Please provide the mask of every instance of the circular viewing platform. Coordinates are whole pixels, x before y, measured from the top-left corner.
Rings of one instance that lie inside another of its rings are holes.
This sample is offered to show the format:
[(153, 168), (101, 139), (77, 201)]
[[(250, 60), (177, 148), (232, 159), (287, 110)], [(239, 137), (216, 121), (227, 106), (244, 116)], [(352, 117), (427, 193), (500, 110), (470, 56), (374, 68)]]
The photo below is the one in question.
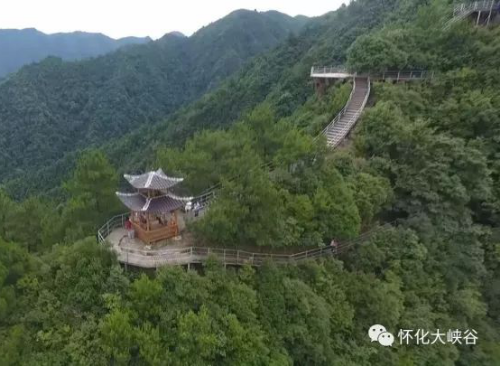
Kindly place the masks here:
[(128, 238), (128, 232), (124, 227), (128, 213), (114, 217), (98, 230), (98, 240), (103, 244), (107, 243), (116, 254), (119, 262), (131, 266), (143, 268), (158, 268), (165, 265), (186, 265), (203, 263), (212, 258), (219, 260), (225, 265), (234, 265), (238, 266), (247, 264), (253, 266), (259, 266), (269, 261), (279, 264), (292, 264), (308, 259), (335, 255), (348, 247), (352, 243), (340, 244), (338, 248), (326, 247), (317, 248), (290, 254), (261, 253), (229, 248), (214, 248), (194, 246), (189, 235), (181, 235), (150, 246), (137, 238)]

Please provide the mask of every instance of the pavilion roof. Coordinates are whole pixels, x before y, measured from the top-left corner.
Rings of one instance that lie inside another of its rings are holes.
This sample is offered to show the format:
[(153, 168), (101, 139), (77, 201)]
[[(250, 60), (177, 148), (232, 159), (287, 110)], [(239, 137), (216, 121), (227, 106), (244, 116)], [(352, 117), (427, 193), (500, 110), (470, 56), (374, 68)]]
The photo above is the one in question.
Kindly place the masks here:
[(183, 178), (168, 177), (161, 168), (156, 171), (152, 171), (139, 175), (132, 175), (124, 174), (124, 178), (136, 189), (141, 189), (164, 190), (170, 188), (183, 181)]
[(163, 213), (170, 212), (180, 208), (184, 206), (185, 202), (182, 200), (174, 198), (168, 195), (164, 195), (156, 197), (148, 198), (138, 192), (134, 193), (126, 193), (116, 192), (117, 197), (121, 200), (123, 204), (133, 211), (140, 212)]

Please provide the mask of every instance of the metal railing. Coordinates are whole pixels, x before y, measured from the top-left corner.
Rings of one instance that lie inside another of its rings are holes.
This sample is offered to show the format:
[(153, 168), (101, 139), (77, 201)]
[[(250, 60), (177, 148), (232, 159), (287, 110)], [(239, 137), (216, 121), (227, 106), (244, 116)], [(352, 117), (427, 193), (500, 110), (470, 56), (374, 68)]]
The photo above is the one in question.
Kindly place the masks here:
[[(362, 113), (367, 101), (370, 94), (370, 78), (368, 78), (368, 87), (363, 101), (361, 105), (357, 110), (350, 118), (345, 125), (346, 126), (342, 131), (344, 135), (333, 144), (330, 144), (331, 147), (336, 147), (344, 138), (349, 132)], [(351, 101), (353, 95), (356, 88), (356, 78), (353, 82), (353, 87), (348, 100), (344, 107), (324, 129), (319, 135), (326, 135), (329, 130), (334, 127), (345, 114)]]
[(499, 7), (499, 1), (493, 0), (486, 0), (482, 1), (478, 1), (458, 4), (456, 4), (453, 9), (453, 17), (465, 17), (473, 12), (480, 11), (491, 11), (498, 8), (495, 6)]
[(346, 67), (342, 66), (312, 66), (310, 73), (311, 77), (315, 74), (346, 74), (351, 75), (351, 73)]
[(364, 74), (357, 74), (361, 76), (366, 76), (372, 79), (389, 80), (401, 81), (417, 80), (431, 78), (434, 76), (434, 72), (426, 70), (418, 69), (404, 69), (400, 70), (391, 70), (380, 72), (371, 72)]
[(129, 213), (127, 212), (113, 217), (109, 220), (102, 226), (98, 229), (97, 234), (97, 238), (99, 243), (104, 243), (106, 239), (113, 230), (120, 227), (124, 227), (125, 223), (126, 220), (129, 215)]
[(357, 80), (353, 79), (353, 86), (347, 101), (343, 108), (342, 108), (334, 118), (322, 131), (319, 135), (324, 135), (330, 128), (332, 126), (344, 115), (347, 109), (347, 107), (350, 103), (352, 99), (353, 94), (356, 87), (356, 81)]
[[(133, 248), (123, 247), (116, 245), (112, 248), (116, 252), (119, 262), (129, 265), (145, 268), (157, 268), (163, 265), (183, 265), (201, 263), (206, 262), (209, 258), (213, 257), (219, 260), (225, 265), (241, 265), (248, 264), (254, 266), (259, 266), (268, 261), (272, 261), (278, 264), (283, 264), (298, 263), (305, 260), (341, 254), (355, 244), (365, 240), (375, 233), (390, 227), (391, 222), (382, 226), (377, 227), (364, 233), (355, 239), (339, 243), (334, 247), (326, 246), (290, 254), (283, 254), (252, 252), (230, 248), (193, 247), (188, 247), (168, 248), (156, 250), (146, 250)], [(98, 240), (101, 244), (105, 243), (110, 233), (115, 229), (123, 227), (128, 214), (127, 212), (113, 217), (98, 230)]]
[(418, 80), (433, 77), (434, 73), (435, 72), (422, 69), (398, 69), (373, 72), (375, 71), (363, 72), (350, 72), (347, 68), (339, 67), (317, 67), (315, 66), (311, 68), (311, 77), (322, 75), (326, 76), (330, 74), (345, 74), (350, 77), (365, 77), (373, 79), (385, 80), (389, 79), (398, 81), (401, 80)]
[(458, 4), (454, 5), (453, 10), (453, 14), (452, 18), (447, 21), (442, 29), (447, 30), (453, 24), (467, 17), (475, 12), (479, 12), (477, 20), (477, 26), (480, 19), (480, 12), (489, 12), (489, 16), (487, 18), (487, 24), (489, 24), (491, 17), (493, 11), (499, 12), (499, 1), (495, 0), (486, 0), (482, 1), (478, 1)]
[(349, 248), (370, 238), (373, 234), (391, 226), (388, 224), (371, 230), (350, 241), (341, 242), (336, 246), (325, 246), (291, 254), (283, 254), (252, 252), (230, 248), (198, 247), (172, 248), (168, 248), (161, 250), (145, 250), (126, 248), (121, 248), (117, 251), (118, 259), (122, 263), (138, 267), (147, 268), (157, 268), (164, 265), (184, 265), (204, 263), (212, 257), (220, 261), (225, 265), (242, 265), (247, 264), (253, 266), (260, 266), (269, 261), (279, 264), (287, 264), (300, 263), (307, 260), (328, 256), (335, 256), (346, 252)]
[(335, 143), (331, 146), (335, 148), (346, 136), (353, 127), (358, 119), (362, 113), (365, 107), (369, 97), (371, 89), (371, 85), (370, 78), (368, 78), (367, 81), (367, 90), (363, 101), (361, 105), (354, 115), (351, 116), (349, 120), (345, 124), (344, 128), (342, 130), (342, 137), (338, 139)]

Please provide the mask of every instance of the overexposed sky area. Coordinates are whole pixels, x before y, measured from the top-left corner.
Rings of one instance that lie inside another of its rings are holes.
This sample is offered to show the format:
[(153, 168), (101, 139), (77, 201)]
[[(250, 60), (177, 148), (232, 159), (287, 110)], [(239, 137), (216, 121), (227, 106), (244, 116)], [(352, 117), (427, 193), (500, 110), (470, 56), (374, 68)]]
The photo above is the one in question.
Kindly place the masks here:
[(203, 26), (223, 17), (232, 11), (241, 8), (260, 11), (275, 10), (294, 16), (300, 14), (308, 16), (318, 16), (338, 8), (344, 2), (348, 4), (349, 0), (211, 0), (207, 1), (169, 0), (11, 0), (0, 0), (0, 28), (35, 28), (46, 33), (81, 31), (103, 33), (114, 38), (129, 36), (149, 36), (156, 39), (171, 31), (179, 31), (189, 36)]

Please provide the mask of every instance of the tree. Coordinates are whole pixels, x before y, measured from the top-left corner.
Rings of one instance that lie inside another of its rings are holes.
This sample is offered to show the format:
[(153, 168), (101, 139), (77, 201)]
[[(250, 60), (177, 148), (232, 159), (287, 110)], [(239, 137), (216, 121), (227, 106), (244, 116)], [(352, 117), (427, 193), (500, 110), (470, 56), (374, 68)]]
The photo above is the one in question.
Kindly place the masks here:
[(48, 223), (46, 218), (51, 215), (48, 212), (48, 206), (43, 203), (36, 197), (30, 197), (22, 202), (22, 203), (14, 207), (9, 222), (9, 238), (27, 248), (28, 251), (39, 251), (41, 248), (43, 240), (43, 236), (46, 229), (44, 225)]
[(14, 209), (14, 203), (6, 193), (3, 189), (0, 189), (0, 238), (7, 239), (8, 231), (8, 227), (11, 220), (12, 213)]
[(408, 58), (407, 54), (396, 46), (392, 41), (378, 34), (361, 35), (348, 49), (347, 63), (350, 69), (359, 72), (381, 72), (390, 69), (400, 69), (406, 66)]
[(103, 350), (108, 356), (111, 362), (120, 365), (127, 365), (131, 357), (131, 350), (134, 343), (135, 336), (133, 328), (130, 322), (130, 318), (128, 313), (116, 309), (106, 317), (102, 322), (100, 326), (100, 330)]
[(268, 177), (268, 173), (262, 170), (254, 170), (234, 181), (223, 182), (223, 189), (208, 214), (203, 217), (197, 229), (198, 233), (211, 242), (227, 246), (235, 246), (249, 244), (261, 246), (281, 246), (289, 244), (284, 229), (284, 213), (282, 201), (279, 191), (273, 186)]
[(120, 211), (120, 206), (118, 200), (115, 195), (118, 185), (118, 175), (101, 151), (95, 150), (89, 150), (83, 154), (78, 162), (72, 178), (64, 185), (70, 196), (63, 215), (64, 224), (67, 238), (76, 238), (88, 235), (92, 235), (99, 225), (106, 221), (110, 216)]
[(375, 216), (382, 210), (385, 205), (388, 205), (392, 196), (392, 191), (389, 182), (383, 178), (374, 176), (364, 172), (360, 172), (350, 177), (349, 182), (352, 188), (355, 201), (363, 225), (369, 225)]
[(5, 321), (12, 311), (16, 309), (17, 297), (16, 285), (23, 277), (31, 271), (33, 264), (33, 262), (26, 250), (13, 243), (9, 243), (0, 238), (0, 325)]
[(312, 200), (315, 208), (315, 220), (318, 230), (325, 241), (329, 241), (333, 238), (338, 239), (346, 239), (353, 238), (359, 233), (360, 227), (360, 216), (351, 191), (345, 183), (343, 178), (336, 169), (330, 166), (324, 166), (322, 173), (322, 181), (314, 192)]

